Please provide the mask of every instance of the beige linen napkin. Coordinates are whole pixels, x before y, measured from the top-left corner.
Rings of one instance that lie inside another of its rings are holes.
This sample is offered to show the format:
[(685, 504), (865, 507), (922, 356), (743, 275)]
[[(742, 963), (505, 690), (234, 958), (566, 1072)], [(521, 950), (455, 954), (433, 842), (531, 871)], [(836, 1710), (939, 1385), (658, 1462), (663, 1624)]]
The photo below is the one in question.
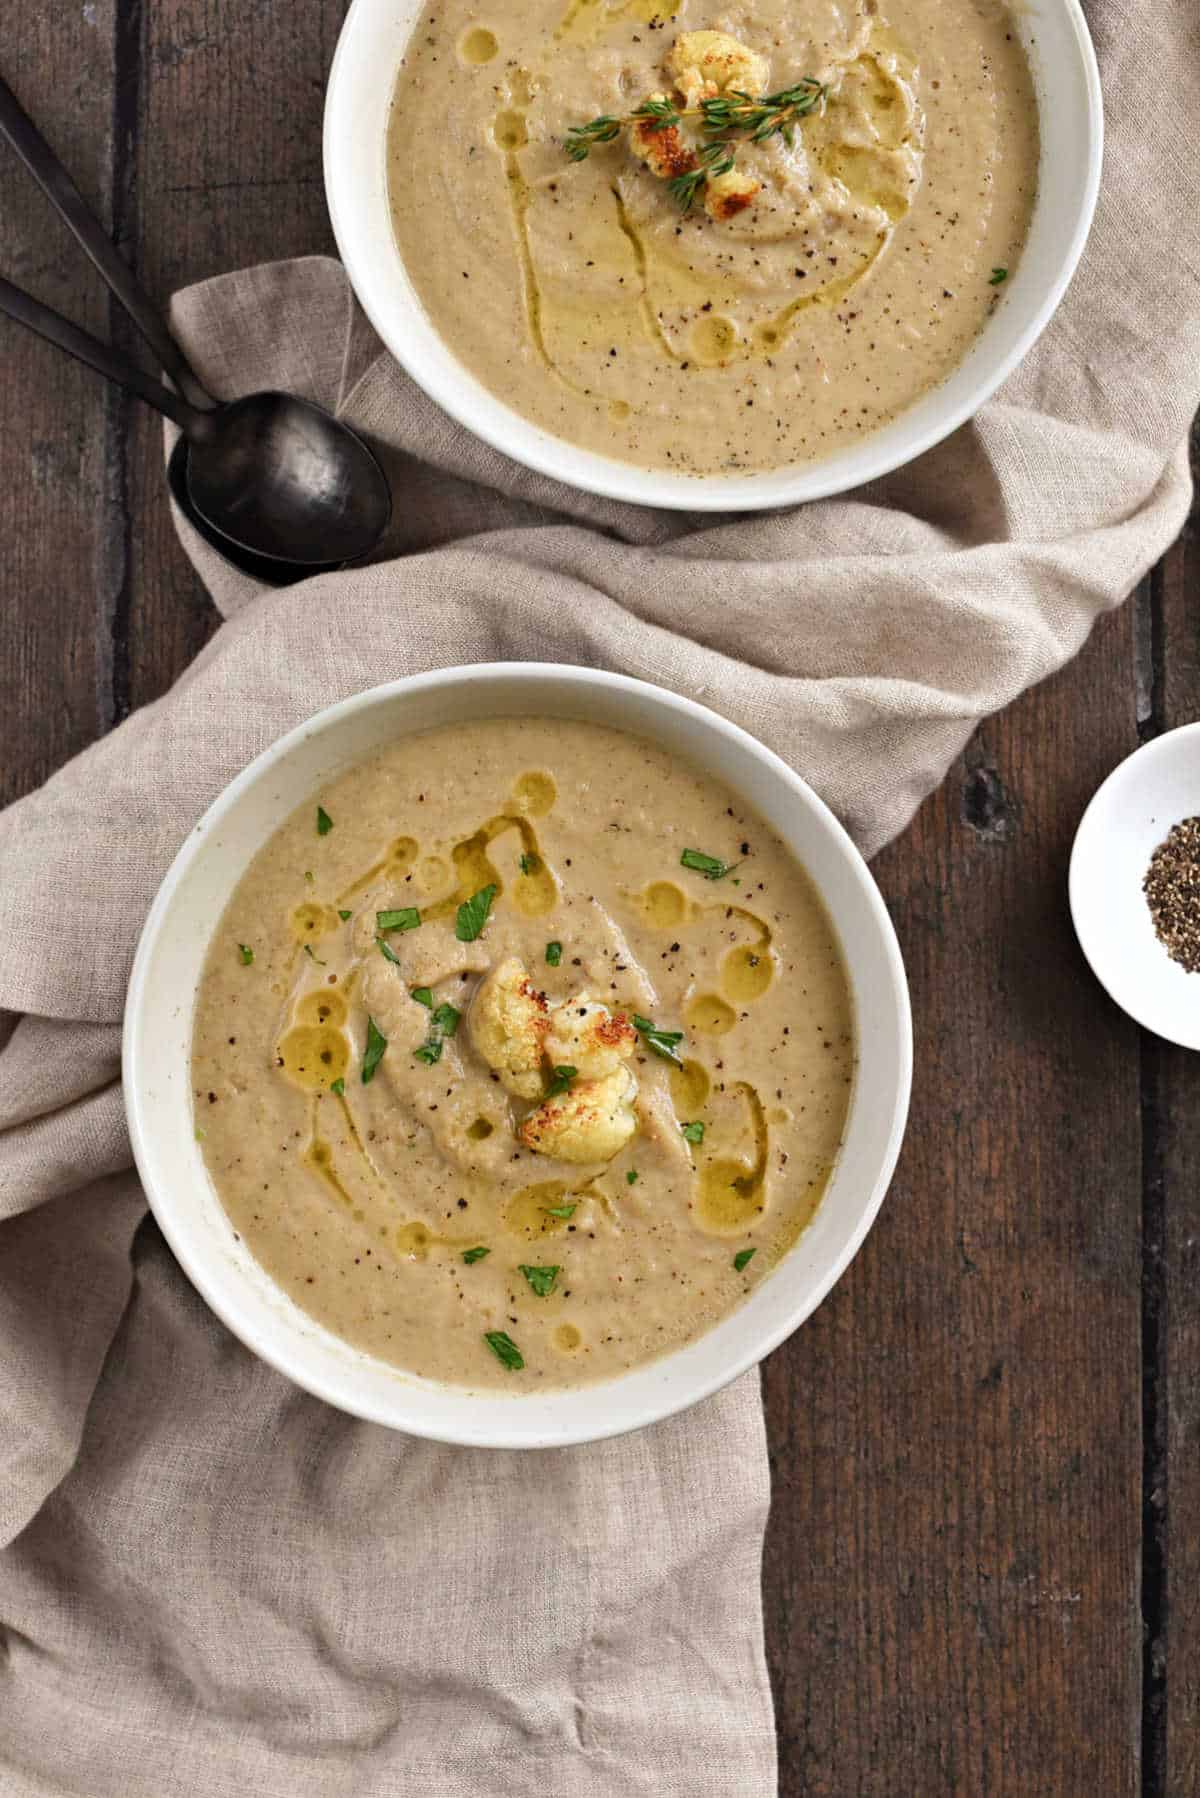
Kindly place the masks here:
[(378, 566), (263, 593), (180, 530), (228, 623), (175, 688), (0, 819), (0, 1044), (0, 1615), (0, 1787), (8, 1798), (83, 1793), (89, 1798), (342, 1798), (623, 1798), (762, 1798), (774, 1789), (774, 1748), (757, 1587), (768, 1483), (757, 1379), (751, 1374), (692, 1414), (599, 1448), (515, 1455), (438, 1448), (342, 1417), (260, 1365), (210, 1316), (167, 1254), (131, 1172), (118, 1081), (118, 1028), (132, 950), (150, 897), (187, 829), (233, 773), (288, 727), (336, 697), (418, 669), (486, 658), (558, 659), (617, 667), (701, 698), (766, 738), (817, 785), (870, 852), (901, 827), (984, 714), (1060, 665), (1169, 544), (1189, 501), (1183, 438), (1200, 394), (1196, 117), (1200, 116), (1200, 24), (1193, 1), (1098, 0), (1091, 13), (1112, 107), (1106, 185), (1086, 264), (1040, 349), (973, 425), (911, 467), (854, 496), (768, 517), (674, 517), (592, 500), (517, 468), (460, 432), (379, 351), (334, 263), (316, 259), (229, 275), (179, 296), (176, 324), (218, 392), (285, 386), (335, 405), (385, 444), (398, 498), (395, 536)]

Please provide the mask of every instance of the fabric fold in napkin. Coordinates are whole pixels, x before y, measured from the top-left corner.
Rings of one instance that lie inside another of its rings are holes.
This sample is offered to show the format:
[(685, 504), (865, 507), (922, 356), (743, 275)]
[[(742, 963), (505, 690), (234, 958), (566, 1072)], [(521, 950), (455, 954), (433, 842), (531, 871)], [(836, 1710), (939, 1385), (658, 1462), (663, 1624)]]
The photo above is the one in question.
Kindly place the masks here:
[(1200, 114), (1200, 25), (1191, 0), (1140, 11), (1119, 0), (1089, 8), (1113, 108), (1105, 186), (1085, 265), (1040, 347), (973, 424), (908, 468), (846, 498), (763, 516), (670, 515), (597, 501), (516, 467), (453, 425), (379, 349), (335, 263), (315, 258), (223, 276), (178, 296), (175, 325), (204, 377), (223, 395), (281, 386), (335, 406), (382, 445), (396, 492), (395, 530), (379, 563), (276, 592), (255, 589), (180, 524), (182, 540), (228, 622), (177, 685), (0, 819), (0, 1359), (4, 1372), (0, 1427), (0, 1784), (8, 1798), (85, 1793), (91, 1798), (385, 1798), (624, 1798), (760, 1798), (774, 1790), (774, 1743), (758, 1590), (768, 1480), (757, 1376), (749, 1375), (692, 1413), (619, 1442), (553, 1453), (502, 1454), (441, 1448), (350, 1420), (297, 1390), (246, 1352), (209, 1314), (166, 1252), (131, 1169), (119, 1085), (119, 1023), (133, 948), (151, 896), (187, 830), (231, 776), (291, 725), (344, 694), (417, 670), (483, 659), (551, 659), (616, 667), (697, 697), (752, 729), (808, 776), (870, 852), (901, 827), (985, 714), (1061, 665), (1171, 542), (1189, 503), (1185, 436), (1200, 393), (1200, 237), (1194, 121)]

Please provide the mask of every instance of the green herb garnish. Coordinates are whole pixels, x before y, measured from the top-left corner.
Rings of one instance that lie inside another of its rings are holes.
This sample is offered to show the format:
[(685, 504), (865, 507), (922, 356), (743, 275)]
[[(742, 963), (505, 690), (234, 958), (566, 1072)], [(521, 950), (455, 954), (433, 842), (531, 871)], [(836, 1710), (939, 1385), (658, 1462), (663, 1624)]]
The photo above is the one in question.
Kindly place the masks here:
[(681, 1125), (682, 1136), (690, 1143), (699, 1145), (703, 1140), (705, 1127), (702, 1121), (686, 1122)]
[(680, 866), (699, 873), (711, 881), (720, 880), (732, 872), (740, 863), (728, 864), (721, 860), (694, 849), (684, 849), (680, 859)]
[(376, 911), (377, 928), (384, 932), (393, 930), (406, 931), (417, 928), (421, 922), (420, 911), (413, 907)]
[(429, 1009), (433, 1010), (433, 997), (432, 990), (428, 987), (421, 987), (411, 990), (411, 996), (416, 1002)]
[(326, 836), (333, 827), (333, 821), (321, 806), (317, 806), (316, 815), (316, 825), (318, 836)]
[(327, 962), (316, 956), (311, 944), (305, 943), (303, 946), (304, 951), (316, 965), (323, 967), (327, 966)]
[(665, 98), (648, 98), (630, 115), (601, 115), (584, 124), (567, 128), (564, 145), (568, 158), (577, 162), (585, 160), (594, 146), (614, 141), (624, 128), (636, 124), (655, 133), (678, 127), (685, 118), (700, 118), (703, 141), (696, 152), (697, 166), (667, 182), (668, 188), (685, 212), (689, 209), (700, 187), (710, 178), (725, 173), (734, 166), (734, 138), (744, 134), (757, 144), (779, 133), (790, 147), (795, 142), (795, 124), (818, 107), (825, 99), (826, 86), (807, 76), (793, 86), (759, 98), (737, 90), (704, 99), (697, 108), (678, 108)]
[(431, 1036), (428, 1040), (414, 1051), (415, 1058), (427, 1065), (433, 1066), (440, 1061), (442, 1053), (442, 1039), (437, 1036)]
[(556, 1218), (569, 1220), (573, 1215), (577, 1207), (577, 1201), (568, 1204), (556, 1206), (547, 1206), (540, 1208), (547, 1214)]
[(552, 1291), (560, 1269), (559, 1265), (547, 1266), (520, 1264), (519, 1271), (525, 1278), (535, 1294), (540, 1297), (549, 1296)]
[(484, 1339), (493, 1352), (505, 1367), (511, 1371), (521, 1371), (525, 1365), (522, 1355), (507, 1333), (500, 1331), (490, 1331), (485, 1333)]
[(344, 1095), (345, 1087), (344, 1078), (339, 1077), (332, 1082), (330, 1088), (331, 1093), (340, 1097)]
[(560, 966), (563, 951), (561, 942), (551, 941), (546, 944), (545, 957), (546, 963), (553, 967)]
[(462, 1257), (463, 1262), (469, 1265), (478, 1261), (490, 1254), (490, 1247), (482, 1245), (478, 1245), (463, 1252)]
[(338, 914), (340, 919), (343, 921), (349, 920), (352, 916), (352, 909), (339, 909)]
[(642, 1036), (648, 1049), (677, 1066), (683, 1066), (682, 1061), (676, 1052), (677, 1045), (683, 1040), (683, 1032), (669, 1032), (660, 1030), (649, 1020), (635, 1014), (632, 1020), (635, 1027)]
[(998, 286), (1004, 282), (1008, 276), (1008, 270), (1004, 267), (993, 267), (989, 280), (989, 285)]
[(456, 937), (459, 941), (470, 942), (478, 938), (486, 922), (497, 889), (494, 884), (488, 884), (459, 906), (456, 915)]
[(388, 1046), (387, 1039), (380, 1031), (372, 1018), (368, 1015), (367, 1026), (367, 1041), (361, 1069), (361, 1080), (363, 1085), (369, 1084)]
[(432, 1022), (434, 1027), (445, 1037), (453, 1037), (456, 1032), (461, 1015), (455, 1007), (447, 1002), (438, 1006), (433, 1014)]
[(757, 1252), (756, 1248), (752, 1247), (738, 1252), (733, 1259), (733, 1265), (736, 1271), (742, 1272)]
[(375, 941), (382, 956), (390, 963), (396, 966), (402, 966), (401, 960), (382, 937), (376, 934)]
[(524, 875), (528, 875), (536, 871), (539, 865), (539, 858), (535, 855), (524, 853), (519, 858), (520, 872)]
[(638, 1182), (638, 1171), (632, 1169), (627, 1171), (626, 1176), (627, 1183), (632, 1186)]
[(557, 1096), (570, 1088), (577, 1076), (578, 1069), (569, 1065), (559, 1065), (554, 1067), (553, 1078), (547, 1086), (544, 1097), (548, 1099)]
[(254, 950), (248, 945), (239, 943), (238, 947), (239, 959), (242, 965), (251, 965), (254, 960)]

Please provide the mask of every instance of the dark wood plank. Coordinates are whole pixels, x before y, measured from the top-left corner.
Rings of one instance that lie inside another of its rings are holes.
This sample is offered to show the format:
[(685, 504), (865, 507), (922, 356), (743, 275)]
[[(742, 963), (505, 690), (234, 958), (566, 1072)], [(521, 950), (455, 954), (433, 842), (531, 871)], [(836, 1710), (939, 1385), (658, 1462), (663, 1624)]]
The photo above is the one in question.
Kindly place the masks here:
[[(156, 0), (145, 19), (136, 179), (138, 261), (151, 292), (164, 300), (181, 285), (250, 263), (333, 249), (324, 200), (321, 164), (321, 128), (325, 79), (345, 8), (345, 0), (313, 0), (285, 10), (260, 0)], [(166, 503), (159, 424), (150, 416), (139, 416), (133, 432), (127, 471), (131, 505), (139, 526), (118, 650), (117, 682), (121, 706), (140, 705), (165, 690), (216, 628), (216, 614), (177, 544)]]
[[(5, 587), (0, 664), (0, 805), (32, 788), (108, 725), (111, 616), (120, 579), (121, 514), (109, 475), (119, 408), (103, 381), (6, 320), (0, 320), (0, 485)], [(0, 68), (74, 174), (85, 196), (109, 220), (112, 204), (113, 0), (89, 0), (89, 5), (10, 7), (0, 12)], [(0, 144), (0, 272), (101, 335), (109, 330), (107, 295), (39, 192), (8, 150)]]
[[(1154, 1454), (1148, 1469), (1147, 1529), (1150, 1541), (1152, 1655), (1148, 1671), (1148, 1698), (1158, 1713), (1152, 1739), (1159, 1758), (1160, 1790), (1174, 1798), (1190, 1798), (1200, 1790), (1200, 1431), (1200, 1056), (1147, 1037), (1144, 1044), (1145, 1127), (1151, 1180), (1146, 1206), (1157, 1253), (1148, 1263), (1148, 1321), (1159, 1352), (1148, 1400), (1155, 1426)], [(1200, 508), (1197, 504), (1184, 534), (1154, 578), (1156, 673), (1152, 725), (1167, 729), (1200, 719)], [(1193, 440), (1193, 468), (1200, 474), (1200, 433)]]
[(914, 999), (917, 1074), (910, 1130), (897, 1180), (872, 1237), (836, 1293), (764, 1372), (775, 1479), (765, 1583), (770, 1657), (776, 1685), (784, 1798), (1069, 1794), (1116, 1798), (1137, 1791), (1140, 1684), (1139, 1126), (1136, 1033), (1091, 979), (1070, 931), (1064, 877), (1074, 826), (1096, 783), (1135, 742), (1132, 614), (1106, 618), (1075, 665), (983, 728), (942, 790), (876, 867), (902, 938)]

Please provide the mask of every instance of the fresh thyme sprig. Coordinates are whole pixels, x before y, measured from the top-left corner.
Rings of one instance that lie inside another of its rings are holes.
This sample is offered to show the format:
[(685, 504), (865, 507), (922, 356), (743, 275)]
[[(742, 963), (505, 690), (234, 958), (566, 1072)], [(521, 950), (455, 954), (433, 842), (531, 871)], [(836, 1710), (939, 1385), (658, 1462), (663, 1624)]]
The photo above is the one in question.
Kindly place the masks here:
[(754, 97), (738, 89), (711, 97), (692, 108), (676, 108), (666, 99), (650, 98), (629, 115), (601, 115), (585, 124), (568, 128), (565, 141), (566, 154), (575, 163), (585, 160), (594, 146), (614, 141), (624, 129), (637, 123), (656, 133), (679, 125), (684, 119), (699, 118), (701, 131), (708, 140), (698, 150), (699, 166), (668, 181), (668, 189), (686, 212), (705, 181), (728, 172), (734, 165), (733, 137), (747, 135), (750, 142), (760, 143), (779, 133), (790, 147), (794, 142), (795, 122), (814, 111), (826, 97), (825, 85), (808, 76), (793, 86), (765, 96)]

